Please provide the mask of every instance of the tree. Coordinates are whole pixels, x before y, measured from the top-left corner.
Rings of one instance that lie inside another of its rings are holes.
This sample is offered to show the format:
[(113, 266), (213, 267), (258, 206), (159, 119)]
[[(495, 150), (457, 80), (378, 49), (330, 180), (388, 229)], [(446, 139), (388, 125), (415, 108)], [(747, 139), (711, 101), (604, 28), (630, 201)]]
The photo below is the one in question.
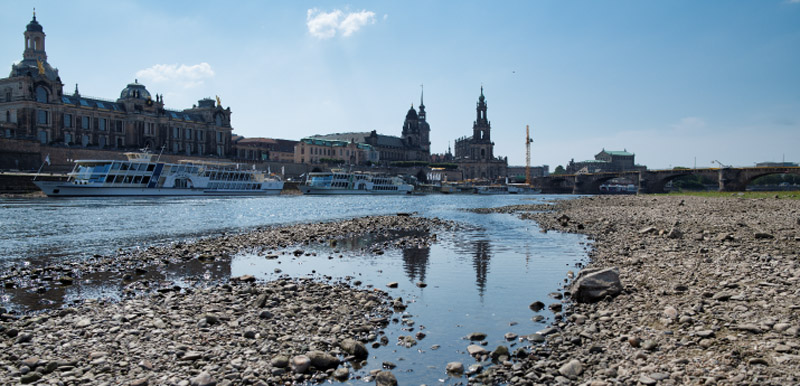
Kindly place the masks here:
[(551, 174), (556, 175), (566, 174), (566, 171), (563, 166), (559, 165), (555, 168), (555, 169), (553, 173)]

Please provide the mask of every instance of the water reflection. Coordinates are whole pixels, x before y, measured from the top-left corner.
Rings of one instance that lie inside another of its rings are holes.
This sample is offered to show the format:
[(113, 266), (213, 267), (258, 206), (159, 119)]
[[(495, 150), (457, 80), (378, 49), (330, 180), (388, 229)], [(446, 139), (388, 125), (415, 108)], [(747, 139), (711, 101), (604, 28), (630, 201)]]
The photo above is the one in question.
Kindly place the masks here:
[(489, 264), (491, 256), (491, 251), (490, 242), (487, 240), (478, 240), (471, 243), (472, 254), (473, 258), (473, 264), (476, 274), (476, 284), (480, 296), (483, 297), (487, 284), (487, 278), (489, 271)]
[(403, 266), (406, 274), (411, 282), (419, 281), (421, 282), (425, 282), (426, 271), (429, 265), (430, 248), (409, 248), (403, 250)]

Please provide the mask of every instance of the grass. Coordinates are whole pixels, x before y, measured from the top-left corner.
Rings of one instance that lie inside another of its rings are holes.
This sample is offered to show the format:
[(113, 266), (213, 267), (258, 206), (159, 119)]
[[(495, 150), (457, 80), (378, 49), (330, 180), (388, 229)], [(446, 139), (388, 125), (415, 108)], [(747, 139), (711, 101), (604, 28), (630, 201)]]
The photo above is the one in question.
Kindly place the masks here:
[(749, 199), (767, 198), (772, 199), (800, 199), (800, 191), (757, 191), (735, 192), (702, 191), (682, 191), (680, 192), (672, 192), (665, 194), (671, 196), (687, 196), (710, 197), (733, 197)]

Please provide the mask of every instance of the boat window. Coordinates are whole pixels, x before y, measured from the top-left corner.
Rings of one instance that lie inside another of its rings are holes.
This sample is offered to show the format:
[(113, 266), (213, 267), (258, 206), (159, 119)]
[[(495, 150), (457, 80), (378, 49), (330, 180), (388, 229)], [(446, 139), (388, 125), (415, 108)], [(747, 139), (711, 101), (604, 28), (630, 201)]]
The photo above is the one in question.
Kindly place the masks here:
[(144, 176), (142, 179), (142, 183), (144, 184), (148, 184), (150, 181), (150, 176)]
[(131, 183), (132, 179), (132, 176), (129, 175), (124, 177), (123, 183)]
[(122, 183), (124, 176), (120, 175), (116, 175), (114, 178), (114, 183)]
[(136, 176), (133, 178), (133, 182), (134, 184), (138, 184), (142, 182), (142, 176)]
[(122, 163), (120, 166), (119, 170), (128, 170), (129, 165), (127, 164), (129, 163)]
[(147, 169), (145, 170), (149, 171), (153, 171), (155, 167), (155, 164), (148, 164)]

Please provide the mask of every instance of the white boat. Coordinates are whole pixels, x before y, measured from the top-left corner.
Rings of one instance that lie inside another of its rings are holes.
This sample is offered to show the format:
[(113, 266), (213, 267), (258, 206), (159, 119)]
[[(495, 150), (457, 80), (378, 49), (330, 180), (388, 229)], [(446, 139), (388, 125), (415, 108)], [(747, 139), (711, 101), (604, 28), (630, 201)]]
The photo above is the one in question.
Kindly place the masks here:
[(509, 194), (509, 190), (507, 185), (482, 185), (475, 187), (475, 193), (483, 195), (490, 195)]
[(347, 172), (339, 170), (334, 170), (330, 172), (313, 172), (308, 174), (304, 183), (298, 186), (300, 190), (303, 194), (312, 195), (356, 195), (360, 194), (373, 195), (387, 195), (410, 194), (413, 192), (413, 186), (404, 182), (401, 178), (372, 173), (356, 172)]
[(98, 196), (164, 196), (277, 195), (283, 190), (283, 182), (279, 177), (266, 174), (262, 171), (246, 169), (239, 170), (236, 164), (224, 162), (184, 161), (177, 163), (165, 163), (151, 160), (152, 154), (145, 152), (140, 153), (125, 153), (128, 161), (112, 160), (77, 160), (73, 170), (66, 181), (33, 181), (47, 196), (54, 197)]
[(541, 189), (537, 189), (530, 186), (526, 184), (508, 184), (508, 194), (537, 194), (541, 193)]

